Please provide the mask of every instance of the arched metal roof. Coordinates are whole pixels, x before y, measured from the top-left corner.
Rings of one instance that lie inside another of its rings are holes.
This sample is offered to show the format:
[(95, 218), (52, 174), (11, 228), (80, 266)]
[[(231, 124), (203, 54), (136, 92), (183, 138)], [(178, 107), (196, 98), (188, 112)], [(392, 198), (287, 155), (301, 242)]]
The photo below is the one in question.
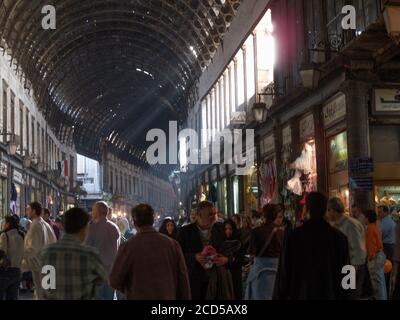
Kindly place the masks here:
[[(32, 86), (39, 106), (62, 141), (73, 139), (78, 151), (88, 155), (98, 156), (102, 141), (108, 141), (119, 154), (136, 163), (144, 164), (145, 134), (151, 128), (168, 128), (168, 120), (185, 121), (187, 111), (196, 97), (196, 81), (213, 57), (242, 0), (66, 0), (58, 1), (36, 0), (2, 0), (0, 6), (0, 44), (12, 57), (13, 62), (26, 79), (28, 87)], [(55, 30), (43, 30), (41, 21), (45, 15), (41, 12), (43, 7), (50, 4), (56, 7), (57, 26)]]

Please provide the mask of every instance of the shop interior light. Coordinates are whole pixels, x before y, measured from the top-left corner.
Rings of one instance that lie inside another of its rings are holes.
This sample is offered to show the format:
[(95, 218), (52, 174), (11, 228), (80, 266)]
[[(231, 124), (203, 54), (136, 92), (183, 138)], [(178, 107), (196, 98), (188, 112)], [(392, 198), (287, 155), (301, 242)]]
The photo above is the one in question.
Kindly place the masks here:
[(385, 8), (383, 14), (387, 31), (389, 36), (398, 44), (400, 44), (400, 2), (398, 1), (389, 0), (385, 1)]

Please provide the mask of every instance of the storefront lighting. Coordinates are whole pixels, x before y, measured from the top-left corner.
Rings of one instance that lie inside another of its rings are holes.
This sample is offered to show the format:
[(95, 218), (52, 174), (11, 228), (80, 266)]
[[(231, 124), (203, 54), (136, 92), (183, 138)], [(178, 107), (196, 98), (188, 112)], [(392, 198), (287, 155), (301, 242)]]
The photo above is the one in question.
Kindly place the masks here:
[(18, 147), (17, 143), (13, 141), (11, 141), (7, 143), (7, 151), (8, 155), (12, 156), (16, 155), (16, 154)]
[(400, 44), (400, 4), (395, 5), (390, 3), (392, 2), (390, 1), (386, 1), (387, 3), (384, 10), (383, 14), (387, 31), (389, 36), (398, 44)]
[(259, 123), (262, 123), (266, 121), (267, 113), (266, 103), (258, 102), (258, 103), (254, 103), (252, 110), (254, 119)]
[(314, 89), (318, 87), (321, 76), (321, 70), (316, 67), (312, 65), (308, 65), (310, 66), (304, 66), (299, 70), (302, 81), (304, 87), (308, 89)]

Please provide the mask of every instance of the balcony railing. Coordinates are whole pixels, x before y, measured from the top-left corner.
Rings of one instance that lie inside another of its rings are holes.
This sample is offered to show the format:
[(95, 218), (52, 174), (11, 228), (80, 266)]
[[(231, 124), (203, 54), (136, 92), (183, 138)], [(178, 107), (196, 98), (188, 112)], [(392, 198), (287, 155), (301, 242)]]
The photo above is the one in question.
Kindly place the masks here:
[(317, 51), (330, 49), (328, 50), (332, 52), (340, 51), (345, 46), (352, 40), (362, 34), (369, 26), (377, 21), (381, 14), (382, 5), (381, 0), (358, 0), (346, 1), (346, 4), (355, 6), (356, 12), (356, 30), (344, 30), (341, 23), (347, 14), (342, 14), (342, 9), (344, 5), (344, 1), (332, 0), (326, 0), (327, 8), (327, 22), (325, 30), (308, 31), (308, 38), (309, 48)]

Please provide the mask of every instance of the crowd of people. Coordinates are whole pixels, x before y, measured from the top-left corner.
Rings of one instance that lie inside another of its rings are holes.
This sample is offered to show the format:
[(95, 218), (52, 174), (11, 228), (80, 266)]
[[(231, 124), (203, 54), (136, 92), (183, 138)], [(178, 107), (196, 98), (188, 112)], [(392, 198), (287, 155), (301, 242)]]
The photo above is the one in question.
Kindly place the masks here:
[[(81, 208), (72, 208), (55, 221), (51, 220), (49, 211), (36, 202), (28, 205), (25, 217), (7, 216), (0, 237), (0, 300), (18, 300), (19, 290), (25, 286), (34, 288), (35, 299), (54, 300), (84, 300), (88, 299), (107, 300), (248, 300), (301, 300), (316, 299), (345, 300), (374, 299), (379, 300), (400, 299), (400, 278), (397, 271), (400, 258), (400, 228), (391, 216), (388, 207), (380, 206), (377, 213), (372, 210), (363, 212), (354, 206), (350, 215), (346, 213), (344, 203), (338, 198), (327, 199), (322, 193), (314, 192), (308, 195), (305, 206), (306, 218), (300, 223), (292, 223), (285, 215), (283, 205), (267, 204), (259, 217), (245, 214), (237, 214), (228, 219), (223, 219), (211, 202), (203, 201), (190, 212), (190, 222), (184, 224), (176, 223), (173, 218), (165, 218), (158, 231), (154, 228), (155, 216), (153, 208), (146, 204), (141, 204), (132, 209), (132, 223), (126, 218), (113, 220), (111, 210), (105, 202), (96, 202), (90, 215)], [(45, 289), (42, 285), (43, 266), (53, 266), (56, 272), (55, 285)], [(346, 275), (343, 271), (346, 266), (351, 266), (355, 273), (355, 285), (347, 287), (342, 284)]]

